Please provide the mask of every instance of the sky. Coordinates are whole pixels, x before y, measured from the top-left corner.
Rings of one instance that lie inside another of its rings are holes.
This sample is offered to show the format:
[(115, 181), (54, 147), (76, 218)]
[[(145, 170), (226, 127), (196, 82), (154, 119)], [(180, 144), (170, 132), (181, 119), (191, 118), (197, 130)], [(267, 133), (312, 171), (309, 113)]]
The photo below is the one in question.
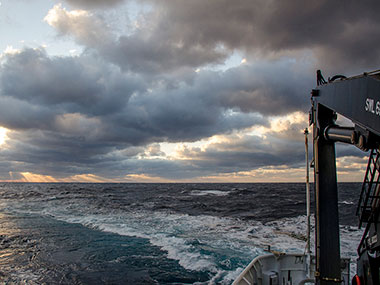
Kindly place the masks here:
[[(305, 178), (305, 147), (303, 131), (307, 128), (310, 105), (310, 91), (316, 86), (315, 71), (321, 69), (326, 78), (338, 74), (349, 76), (380, 68), (380, 1), (349, 1), (199, 0), (0, 0), (0, 181), (59, 182), (303, 182)], [(363, 181), (368, 154), (348, 145), (336, 144), (338, 181)]]

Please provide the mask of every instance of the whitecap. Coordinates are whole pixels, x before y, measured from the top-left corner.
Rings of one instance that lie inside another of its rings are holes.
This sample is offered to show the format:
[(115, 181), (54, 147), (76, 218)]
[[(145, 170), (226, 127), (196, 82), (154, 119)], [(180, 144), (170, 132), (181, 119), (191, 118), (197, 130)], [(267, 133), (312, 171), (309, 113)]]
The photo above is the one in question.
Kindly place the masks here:
[(191, 191), (190, 195), (197, 196), (204, 196), (208, 195), (221, 196), (226, 196), (230, 194), (230, 191), (212, 190), (194, 190), (192, 191)]

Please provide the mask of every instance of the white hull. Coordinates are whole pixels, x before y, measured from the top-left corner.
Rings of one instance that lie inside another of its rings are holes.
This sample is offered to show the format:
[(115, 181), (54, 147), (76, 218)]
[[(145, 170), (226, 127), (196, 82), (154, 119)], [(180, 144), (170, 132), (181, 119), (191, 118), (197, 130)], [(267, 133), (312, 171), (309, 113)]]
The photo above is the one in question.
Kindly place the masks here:
[[(277, 254), (271, 253), (263, 256), (256, 257), (238, 277), (234, 282), (233, 285), (277, 285), (310, 284), (314, 284), (315, 282), (314, 278), (315, 274), (315, 261), (313, 257), (311, 259), (310, 274), (308, 269), (307, 256), (300, 254)], [(343, 284), (349, 284), (349, 274), (350, 268), (349, 263), (350, 263), (349, 259), (342, 259), (342, 280), (344, 280)]]

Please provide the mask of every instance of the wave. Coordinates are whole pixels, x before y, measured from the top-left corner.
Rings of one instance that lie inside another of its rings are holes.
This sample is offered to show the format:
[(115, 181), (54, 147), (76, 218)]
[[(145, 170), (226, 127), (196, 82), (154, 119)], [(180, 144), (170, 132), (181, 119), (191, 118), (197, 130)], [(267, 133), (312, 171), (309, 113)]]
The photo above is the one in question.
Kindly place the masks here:
[(339, 204), (352, 205), (356, 204), (352, 201), (348, 201), (344, 200), (344, 201), (339, 202)]
[(220, 196), (220, 197), (229, 195), (231, 191), (227, 191), (213, 190), (192, 190), (190, 193), (190, 195), (197, 196), (205, 196), (207, 195)]

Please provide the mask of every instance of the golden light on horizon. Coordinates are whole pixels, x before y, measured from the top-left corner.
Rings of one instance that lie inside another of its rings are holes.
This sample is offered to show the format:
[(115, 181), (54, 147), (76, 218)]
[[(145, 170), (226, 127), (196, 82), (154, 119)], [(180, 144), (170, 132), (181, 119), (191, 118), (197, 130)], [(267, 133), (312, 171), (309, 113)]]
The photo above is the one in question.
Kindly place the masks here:
[(58, 182), (58, 180), (51, 176), (47, 175), (36, 174), (29, 172), (20, 172), (20, 173), (22, 176), (20, 182), (34, 182), (41, 183), (47, 182), (45, 183), (54, 182)]
[(177, 181), (163, 178), (157, 176), (153, 176), (145, 174), (128, 174), (124, 177), (124, 181), (122, 182), (127, 182), (146, 183), (168, 183), (175, 182)]
[(97, 175), (88, 173), (89, 174), (80, 174), (71, 176), (64, 179), (61, 179), (60, 182), (66, 182), (70, 183), (70, 182), (89, 183), (102, 183), (113, 182), (113, 180), (112, 179), (108, 179)]

